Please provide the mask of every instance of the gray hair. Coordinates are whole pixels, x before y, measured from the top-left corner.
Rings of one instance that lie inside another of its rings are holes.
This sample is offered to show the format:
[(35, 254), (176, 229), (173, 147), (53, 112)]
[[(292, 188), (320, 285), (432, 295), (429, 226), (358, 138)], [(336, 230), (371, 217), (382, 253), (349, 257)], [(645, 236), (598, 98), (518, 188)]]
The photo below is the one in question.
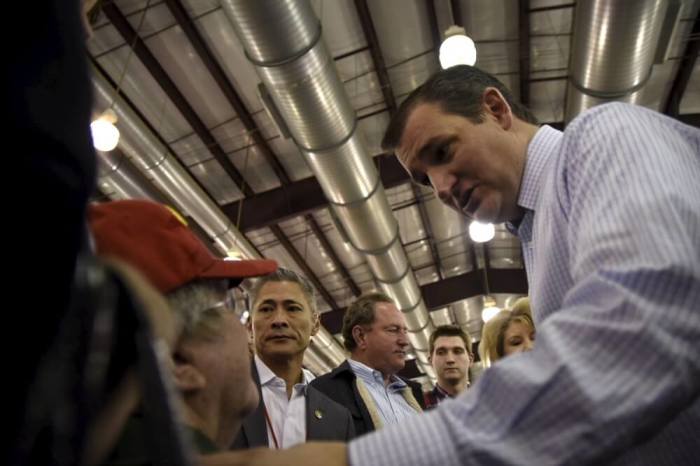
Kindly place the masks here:
[(216, 306), (225, 300), (228, 292), (228, 280), (217, 280), (207, 279), (193, 281), (181, 287), (170, 293), (166, 297), (178, 323), (182, 328), (182, 339), (194, 338), (199, 339), (213, 339), (221, 334), (221, 322), (225, 313), (230, 311), (222, 306)]
[(276, 272), (258, 278), (253, 284), (249, 294), (251, 299), (251, 306), (255, 303), (261, 289), (266, 283), (273, 282), (288, 282), (297, 283), (301, 289), (306, 299), (313, 314), (317, 314), (317, 308), (315, 290), (311, 282), (303, 276), (292, 270), (280, 267)]

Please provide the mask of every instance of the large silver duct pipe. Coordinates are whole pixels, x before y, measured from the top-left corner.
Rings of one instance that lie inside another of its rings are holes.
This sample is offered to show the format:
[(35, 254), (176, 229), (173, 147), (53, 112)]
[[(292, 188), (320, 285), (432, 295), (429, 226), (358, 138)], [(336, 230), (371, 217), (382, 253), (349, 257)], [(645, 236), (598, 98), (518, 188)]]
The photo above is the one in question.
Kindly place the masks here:
[(432, 375), (428, 362), (428, 341), (433, 328), (418, 286), (399, 238), (398, 224), (393, 216), (377, 171), (358, 133), (356, 116), (337, 74), (334, 63), (322, 39), (321, 26), (308, 1), (286, 0), (223, 0), (222, 5), (244, 46), (247, 55), (263, 81), (297, 145), (305, 156), (354, 247), (364, 253), (375, 278), (384, 292), (393, 298), (406, 315), (410, 340), (415, 350), (422, 369)]
[[(117, 98), (112, 107), (117, 116), (121, 134), (119, 148), (124, 154), (136, 163), (143, 173), (140, 177), (126, 171), (131, 165), (123, 163), (106, 153), (100, 153), (100, 165), (104, 166), (103, 179), (127, 197), (153, 198), (153, 188), (143, 184), (144, 176), (152, 180), (156, 186), (172, 199), (183, 213), (192, 217), (214, 241), (223, 254), (233, 250), (240, 251), (245, 258), (260, 258), (259, 254), (218, 207), (174, 158), (170, 152), (148, 128), (128, 105)], [(313, 338), (319, 341), (307, 351), (309, 363), (316, 371), (326, 372), (335, 367), (326, 361), (334, 362), (343, 357), (342, 349), (325, 328), (321, 328), (318, 334)], [(114, 90), (98, 70), (93, 69), (92, 78), (95, 102), (99, 108), (107, 108), (112, 102)]]
[(566, 102), (565, 121), (568, 122), (581, 112), (595, 105), (611, 101), (638, 102), (645, 84), (650, 76), (659, 44), (659, 40), (665, 21), (671, 19), (667, 15), (676, 13), (668, 0), (581, 0), (576, 2), (573, 33), (569, 82)]
[(148, 199), (163, 203), (169, 203), (166, 198), (132, 163), (121, 150), (117, 149), (107, 152), (96, 150), (98, 162), (98, 187), (104, 192), (116, 199)]

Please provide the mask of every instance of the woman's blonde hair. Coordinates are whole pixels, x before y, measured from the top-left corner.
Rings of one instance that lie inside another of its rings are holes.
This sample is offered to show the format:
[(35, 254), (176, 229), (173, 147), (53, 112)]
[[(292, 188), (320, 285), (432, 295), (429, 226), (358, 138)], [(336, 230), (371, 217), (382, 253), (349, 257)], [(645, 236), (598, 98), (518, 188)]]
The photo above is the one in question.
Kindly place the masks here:
[(530, 302), (528, 296), (517, 300), (511, 308), (499, 312), (483, 326), (481, 339), (478, 349), (479, 355), (485, 366), (489, 366), (504, 356), (504, 339), (505, 333), (509, 325), (513, 322), (522, 322), (534, 329), (535, 327), (530, 308)]

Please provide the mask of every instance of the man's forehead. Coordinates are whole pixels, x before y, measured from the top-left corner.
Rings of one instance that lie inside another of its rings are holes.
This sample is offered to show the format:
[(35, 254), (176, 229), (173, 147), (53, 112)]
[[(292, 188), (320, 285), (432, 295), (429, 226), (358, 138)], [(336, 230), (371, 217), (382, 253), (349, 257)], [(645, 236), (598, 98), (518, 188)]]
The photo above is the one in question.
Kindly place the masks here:
[(457, 336), (439, 336), (435, 341), (435, 348), (452, 348), (457, 347), (466, 348), (465, 342), (461, 337)]
[(447, 129), (445, 123), (444, 118), (449, 117), (442, 110), (439, 104), (428, 102), (417, 103), (411, 111), (406, 120), (405, 128), (400, 141), (395, 151), (400, 162), (406, 166), (415, 158), (421, 148), (432, 138), (438, 136)]

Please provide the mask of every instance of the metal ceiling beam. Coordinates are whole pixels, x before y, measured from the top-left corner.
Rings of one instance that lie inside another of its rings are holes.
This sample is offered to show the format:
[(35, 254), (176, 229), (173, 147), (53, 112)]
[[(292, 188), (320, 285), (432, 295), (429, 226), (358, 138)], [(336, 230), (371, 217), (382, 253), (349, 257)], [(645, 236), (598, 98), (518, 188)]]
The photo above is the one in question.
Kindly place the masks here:
[(171, 79), (152, 53), (141, 39), (123, 14), (113, 2), (105, 2), (103, 10), (107, 17), (125, 41), (133, 50), (136, 55), (193, 129), (214, 157), (238, 187), (246, 196), (253, 194), (253, 192), (206, 126)]
[[(328, 202), (316, 177), (311, 177), (293, 183), (245, 198), (239, 227), (241, 231), (245, 232), (278, 223), (283, 220), (305, 214), (317, 209), (326, 207)], [(379, 170), (383, 186), (388, 189), (410, 181), (408, 175), (393, 154), (384, 154), (374, 157), (374, 161)], [(237, 201), (222, 206), (222, 210), (229, 218), (236, 219), (241, 202)]]
[(435, 0), (426, 0), (429, 26), (430, 26), (431, 35), (433, 42), (434, 46), (434, 50), (438, 50), (441, 43), (441, 31), (439, 30), (439, 26), (437, 17), (437, 13), (435, 5)]
[(275, 237), (291, 256), (294, 261), (312, 283), (316, 289), (331, 307), (335, 311), (340, 311), (340, 308), (335, 300), (330, 294), (312, 269), (310, 268), (305, 259), (296, 249), (290, 240), (278, 225), (271, 225), (270, 229)]
[[(483, 270), (479, 269), (428, 284), (420, 287), (422, 296), (428, 309), (437, 309), (461, 300), (485, 294), (486, 290), (484, 285)], [(489, 293), (504, 293), (527, 294), (528, 290), (527, 279), (524, 269), (488, 269)], [(342, 327), (342, 319), (345, 309), (341, 309), (321, 314), (321, 321), (325, 328), (333, 334), (339, 333)]]
[(529, 9), (529, 13), (534, 13), (548, 11), (564, 9), (571, 8), (575, 7), (575, 3), (567, 3), (569, 4), (564, 4), (549, 6), (533, 8)]
[(291, 180), (279, 160), (275, 155), (260, 131), (256, 123), (239, 95), (227, 77), (223, 69), (195, 26), (180, 0), (164, 0), (167, 6), (181, 28), (194, 48), (197, 54), (202, 61), (224, 95), (237, 114), (247, 131), (249, 135), (277, 176), (283, 184), (289, 184)]
[(528, 106), (530, 101), (530, 89), (529, 85), (530, 63), (530, 0), (519, 0), (519, 67), (520, 89), (520, 100), (523, 105)]
[(695, 66), (700, 50), (700, 10), (696, 17), (689, 35), (687, 44), (683, 53), (676, 76), (674, 80), (666, 102), (663, 108), (663, 112), (668, 115), (674, 117), (678, 117), (681, 99), (682, 99)]

